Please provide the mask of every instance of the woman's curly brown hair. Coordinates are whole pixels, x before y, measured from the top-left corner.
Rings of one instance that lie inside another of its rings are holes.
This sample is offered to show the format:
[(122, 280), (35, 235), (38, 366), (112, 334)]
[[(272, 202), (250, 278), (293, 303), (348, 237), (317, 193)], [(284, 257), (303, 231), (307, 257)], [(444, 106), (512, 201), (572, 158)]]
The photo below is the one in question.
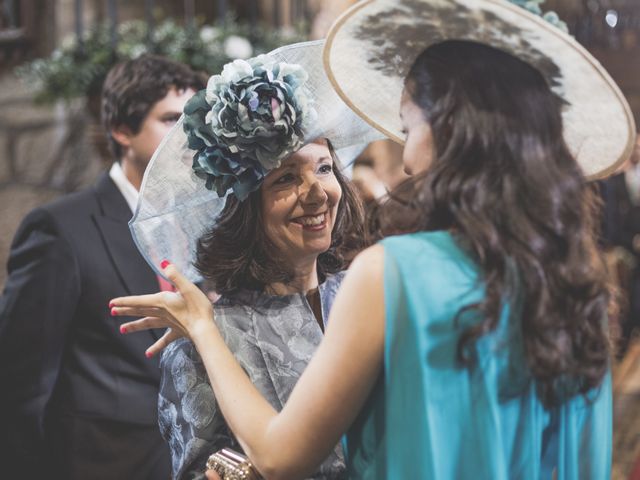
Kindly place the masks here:
[[(524, 354), (544, 405), (556, 404), (568, 395), (587, 392), (600, 384), (608, 369), (610, 352), (606, 323), (611, 297), (604, 263), (597, 249), (594, 230), (597, 198), (564, 141), (560, 102), (539, 72), (518, 58), (488, 46), (466, 41), (448, 41), (429, 47), (419, 56), (407, 76), (406, 89), (413, 102), (421, 108), (431, 128), (434, 145), (433, 163), (427, 171), (404, 187), (404, 201), (389, 203), (397, 220), (402, 202), (405, 226), (394, 223), (396, 232), (411, 230), (450, 230), (480, 266), (485, 295), (481, 302), (463, 308), (458, 315), (471, 310), (477, 312), (482, 320), (462, 331), (458, 345), (458, 358), (465, 366), (473, 363), (473, 346), (478, 339), (496, 328), (506, 302), (516, 308), (521, 324)], [(379, 220), (385, 225), (384, 208)]]

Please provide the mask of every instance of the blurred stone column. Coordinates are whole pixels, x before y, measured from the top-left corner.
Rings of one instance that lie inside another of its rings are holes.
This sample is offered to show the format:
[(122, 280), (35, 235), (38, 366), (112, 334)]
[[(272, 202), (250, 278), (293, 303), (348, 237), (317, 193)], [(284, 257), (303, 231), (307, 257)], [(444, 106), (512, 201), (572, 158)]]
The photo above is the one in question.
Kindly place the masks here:
[(357, 2), (357, 0), (322, 0), (310, 3), (314, 4), (317, 13), (314, 18), (311, 33), (311, 38), (315, 39), (324, 38), (326, 35), (331, 25), (344, 11)]
[(260, 3), (263, 20), (268, 24), (280, 27), (290, 27), (292, 22), (291, 15), (291, 0), (262, 0)]

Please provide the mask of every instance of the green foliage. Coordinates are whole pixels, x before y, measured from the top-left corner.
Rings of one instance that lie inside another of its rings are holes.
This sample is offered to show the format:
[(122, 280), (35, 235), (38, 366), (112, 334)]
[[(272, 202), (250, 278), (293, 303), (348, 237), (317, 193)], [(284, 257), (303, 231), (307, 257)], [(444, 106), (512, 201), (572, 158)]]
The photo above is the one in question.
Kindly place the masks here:
[(17, 74), (36, 89), (36, 101), (44, 103), (98, 95), (105, 77), (111, 67), (119, 61), (135, 58), (145, 53), (156, 53), (187, 64), (193, 68), (211, 74), (220, 73), (223, 65), (236, 58), (245, 58), (267, 52), (280, 46), (304, 40), (304, 36), (298, 31), (280, 31), (259, 26), (253, 28), (230, 17), (222, 26), (200, 25), (193, 28), (186, 27), (170, 19), (157, 24), (150, 37), (146, 22), (135, 20), (121, 23), (117, 29), (117, 45), (113, 51), (109, 28), (105, 23), (85, 33), (82, 44), (74, 37), (66, 39), (49, 57), (38, 59), (17, 68)]

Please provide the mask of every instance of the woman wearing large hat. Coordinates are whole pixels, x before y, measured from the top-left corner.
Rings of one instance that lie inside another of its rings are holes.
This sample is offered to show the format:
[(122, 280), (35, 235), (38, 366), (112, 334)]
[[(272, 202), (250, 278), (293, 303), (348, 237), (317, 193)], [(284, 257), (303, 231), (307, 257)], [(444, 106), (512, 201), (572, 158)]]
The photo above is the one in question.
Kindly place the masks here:
[[(252, 59), (232, 61), (186, 104), (184, 116), (164, 140), (145, 173), (140, 200), (131, 225), (135, 241), (151, 266), (162, 273), (162, 259), (168, 259), (192, 281), (204, 277), (220, 297), (213, 306), (216, 322), (228, 345), (254, 384), (274, 408), (281, 409), (321, 339), (328, 313), (350, 258), (366, 245), (360, 201), (339, 168), (358, 143), (381, 137), (379, 133), (364, 122), (343, 103), (332, 88), (322, 67), (322, 41), (290, 45)], [(171, 450), (173, 479), (203, 479), (207, 459), (212, 452), (237, 445), (216, 402), (202, 361), (193, 343), (184, 337), (162, 352), (158, 412), (160, 429)], [(335, 448), (311, 477), (318, 480), (341, 478), (345, 470), (339, 446)]]
[(127, 325), (132, 330), (167, 324), (192, 339), (202, 356), (224, 415), (248, 457), (266, 478), (302, 478), (314, 469), (343, 433), (350, 478), (427, 479), (472, 478), (501, 479), (603, 479), (609, 476), (611, 453), (611, 393), (606, 322), (609, 300), (605, 269), (594, 242), (593, 194), (586, 180), (612, 171), (631, 151), (634, 129), (628, 106), (608, 74), (570, 37), (533, 14), (500, 0), (368, 0), (358, 3), (335, 24), (325, 46), (325, 67), (339, 94), (360, 116), (385, 133), (404, 142), (404, 163), (414, 180), (404, 190), (403, 228), (414, 232), (387, 238), (357, 256), (338, 293), (324, 340), (280, 413), (276, 413), (253, 387), (226, 348), (199, 293), (172, 265), (164, 269), (181, 294), (159, 303), (157, 297), (115, 299), (117, 313), (144, 315), (148, 305), (158, 309), (158, 317)]

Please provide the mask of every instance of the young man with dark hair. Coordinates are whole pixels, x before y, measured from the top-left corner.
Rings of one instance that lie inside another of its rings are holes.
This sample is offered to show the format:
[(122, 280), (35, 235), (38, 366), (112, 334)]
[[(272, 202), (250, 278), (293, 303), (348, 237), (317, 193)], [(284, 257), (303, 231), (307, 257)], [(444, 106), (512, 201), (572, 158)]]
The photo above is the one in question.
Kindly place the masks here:
[(169, 453), (157, 427), (158, 360), (145, 358), (145, 348), (163, 332), (153, 332), (148, 336), (122, 336), (106, 305), (111, 297), (156, 292), (163, 286), (136, 249), (127, 224), (133, 213), (144, 171), (156, 147), (178, 119), (187, 100), (206, 83), (202, 77), (185, 66), (160, 57), (148, 55), (116, 65), (105, 80), (102, 99), (103, 120), (117, 161), (92, 187), (33, 210), (26, 216), (15, 235), (8, 263), (8, 279), (0, 300), (0, 411), (0, 462), (3, 478), (106, 479), (162, 479), (170, 476)]

